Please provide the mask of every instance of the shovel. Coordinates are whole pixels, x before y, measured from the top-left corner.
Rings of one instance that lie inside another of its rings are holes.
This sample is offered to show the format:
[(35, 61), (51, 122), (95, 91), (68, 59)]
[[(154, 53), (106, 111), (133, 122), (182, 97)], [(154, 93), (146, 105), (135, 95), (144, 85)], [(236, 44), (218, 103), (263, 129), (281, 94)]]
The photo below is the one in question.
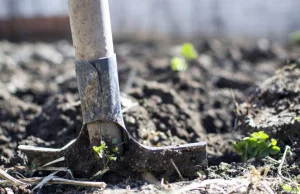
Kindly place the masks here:
[(69, 169), (76, 175), (82, 177), (91, 177), (108, 168), (112, 171), (124, 176), (140, 176), (144, 173), (150, 173), (157, 177), (182, 177), (191, 178), (197, 176), (197, 172), (207, 170), (206, 142), (193, 143), (189, 144), (163, 147), (151, 147), (143, 145), (137, 142), (127, 131), (123, 121), (120, 103), (116, 56), (114, 52), (110, 19), (108, 0), (69, 0), (68, 4), (73, 43), (76, 57), (75, 63), (77, 80), (81, 104), (83, 119), (83, 125), (79, 136), (62, 148), (58, 149), (20, 145), (18, 148), (24, 152), (28, 157), (29, 165), (40, 168), (44, 166), (65, 167)]

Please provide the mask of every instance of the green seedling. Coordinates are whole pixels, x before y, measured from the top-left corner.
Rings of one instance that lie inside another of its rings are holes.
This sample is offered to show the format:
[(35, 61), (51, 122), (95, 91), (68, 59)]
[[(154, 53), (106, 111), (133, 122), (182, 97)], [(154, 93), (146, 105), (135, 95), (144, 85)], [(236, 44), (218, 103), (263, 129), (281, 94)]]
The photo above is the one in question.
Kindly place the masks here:
[(263, 158), (270, 155), (275, 155), (279, 153), (280, 149), (277, 145), (277, 140), (273, 139), (269, 140), (269, 136), (265, 133), (262, 131), (258, 131), (260, 132), (255, 132), (250, 135), (250, 137), (246, 137), (239, 141), (233, 143), (233, 147), (238, 154), (242, 156), (243, 161), (246, 161), (252, 158), (258, 159)]
[(193, 44), (189, 43), (185, 43), (181, 46), (180, 51), (181, 56), (177, 57), (173, 57), (170, 62), (171, 67), (172, 71), (183, 72), (187, 70), (188, 65), (186, 61), (187, 60), (193, 60), (197, 58), (198, 56), (197, 52), (194, 47)]
[(171, 60), (171, 67), (172, 71), (182, 72), (186, 71), (187, 67), (187, 63), (186, 63), (185, 59), (184, 59), (180, 57), (173, 57)]
[(281, 186), (284, 191), (290, 193), (296, 194), (300, 194), (300, 186), (297, 185), (293, 186), (290, 184), (282, 184)]
[(93, 146), (93, 150), (98, 154), (100, 158), (103, 158), (105, 151), (105, 149), (107, 149), (106, 143), (103, 141), (102, 140), (100, 146)]
[(295, 31), (297, 32), (293, 32), (290, 37), (290, 39), (291, 43), (296, 44), (300, 44), (300, 31)]
[(198, 54), (193, 45), (194, 44), (188, 43), (184, 43), (181, 47), (181, 55), (187, 59), (188, 60), (193, 60), (197, 58), (198, 56)]
[[(93, 150), (98, 154), (100, 158), (106, 157), (108, 161), (108, 163), (112, 161), (116, 161), (117, 157), (116, 158), (115, 154), (118, 154), (118, 147), (114, 147), (111, 152), (107, 150), (109, 149), (108, 148), (105, 142), (103, 141), (101, 141), (100, 146), (93, 146)], [(115, 141), (113, 140), (112, 140), (113, 142)]]

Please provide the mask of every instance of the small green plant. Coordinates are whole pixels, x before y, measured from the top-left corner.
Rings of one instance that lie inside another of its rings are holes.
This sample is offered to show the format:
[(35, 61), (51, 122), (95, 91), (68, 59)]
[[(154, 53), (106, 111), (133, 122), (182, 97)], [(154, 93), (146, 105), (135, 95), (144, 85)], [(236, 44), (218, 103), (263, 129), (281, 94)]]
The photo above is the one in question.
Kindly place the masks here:
[(180, 51), (180, 55), (182, 56), (174, 57), (172, 58), (170, 62), (171, 67), (172, 71), (183, 72), (187, 70), (188, 65), (186, 61), (189, 60), (193, 60), (197, 58), (198, 56), (197, 52), (194, 47), (193, 44), (189, 43), (185, 43), (181, 46)]
[(290, 184), (284, 183), (286, 184), (282, 184), (281, 186), (284, 191), (290, 193), (296, 194), (300, 194), (300, 186), (298, 185), (293, 186)]
[[(101, 141), (100, 146), (93, 146), (93, 150), (98, 154), (100, 158), (106, 157), (108, 163), (112, 161), (116, 161), (117, 157), (114, 155), (118, 153), (118, 147), (114, 147), (112, 150), (112, 152), (108, 151), (108, 148), (105, 142), (103, 141)], [(114, 145), (114, 141), (115, 141), (113, 138), (112, 142)]]
[(291, 43), (296, 44), (300, 44), (300, 31), (295, 31), (297, 32), (293, 32), (290, 37), (290, 39)]
[(280, 149), (277, 145), (277, 140), (273, 139), (269, 140), (269, 136), (265, 133), (262, 131), (258, 131), (260, 132), (255, 132), (250, 135), (250, 137), (246, 137), (239, 141), (233, 143), (233, 147), (238, 154), (242, 156), (243, 161), (247, 161), (249, 159), (254, 158), (256, 159), (263, 158), (269, 155), (275, 155), (279, 153)]
[(189, 60), (193, 60), (197, 58), (198, 56), (197, 52), (194, 47), (193, 44), (189, 43), (184, 43), (181, 47), (181, 55), (187, 59)]
[(175, 71), (182, 72), (186, 71), (187, 67), (187, 63), (186, 63), (185, 59), (178, 57), (173, 57), (171, 60), (171, 67), (172, 71)]
[(93, 146), (93, 150), (98, 154), (100, 158), (103, 158), (105, 148), (106, 150), (107, 148), (106, 143), (103, 141), (102, 140), (100, 146)]

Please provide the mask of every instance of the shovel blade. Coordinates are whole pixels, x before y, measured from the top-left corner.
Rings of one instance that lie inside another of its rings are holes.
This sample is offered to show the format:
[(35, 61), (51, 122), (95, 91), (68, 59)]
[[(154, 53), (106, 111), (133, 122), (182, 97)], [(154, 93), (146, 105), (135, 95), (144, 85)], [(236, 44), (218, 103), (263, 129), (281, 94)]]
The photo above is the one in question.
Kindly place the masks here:
[[(140, 173), (149, 172), (153, 174), (157, 177), (170, 177), (177, 178), (181, 176), (188, 178), (192, 178), (197, 177), (199, 172), (206, 174), (207, 168), (207, 163), (206, 142), (193, 143), (182, 145), (159, 147), (151, 147), (140, 144), (133, 139), (129, 139), (127, 145), (127, 151), (124, 156), (121, 156), (118, 162), (114, 165), (112, 165), (112, 169), (118, 172), (122, 172), (132, 174), (132, 172)], [(124, 169), (128, 169), (128, 172), (124, 171)]]

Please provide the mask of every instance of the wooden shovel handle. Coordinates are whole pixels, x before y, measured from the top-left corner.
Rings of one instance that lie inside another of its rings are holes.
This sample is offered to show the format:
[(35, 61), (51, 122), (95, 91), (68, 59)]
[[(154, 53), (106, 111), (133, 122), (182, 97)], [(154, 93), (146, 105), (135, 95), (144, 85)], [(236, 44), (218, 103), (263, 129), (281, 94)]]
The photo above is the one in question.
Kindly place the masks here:
[(72, 34), (73, 44), (75, 48), (75, 55), (77, 59), (84, 60), (91, 60), (111, 56), (114, 52), (112, 36), (108, 0), (68, 0), (69, 14)]

